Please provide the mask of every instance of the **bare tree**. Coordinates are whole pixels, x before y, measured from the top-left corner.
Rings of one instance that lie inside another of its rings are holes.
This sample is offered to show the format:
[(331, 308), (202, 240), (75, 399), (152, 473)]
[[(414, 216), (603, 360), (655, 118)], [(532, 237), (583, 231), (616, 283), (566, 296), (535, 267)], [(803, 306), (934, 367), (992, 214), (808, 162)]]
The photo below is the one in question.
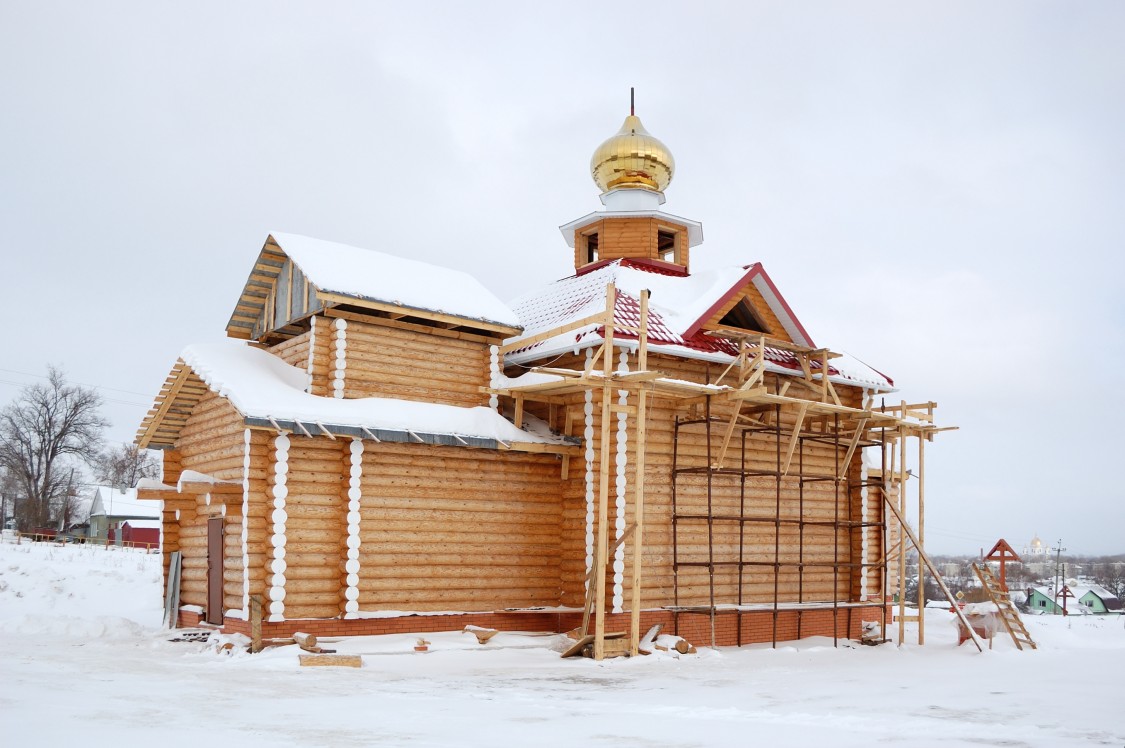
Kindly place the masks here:
[(161, 462), (151, 450), (140, 449), (132, 444), (123, 443), (106, 450), (100, 454), (94, 466), (96, 480), (107, 485), (115, 487), (135, 487), (142, 478), (158, 479), (161, 475)]
[(0, 464), (15, 480), (23, 497), (17, 518), (23, 528), (46, 526), (52, 519), (53, 510), (64, 509), (69, 505), (76, 478), (72, 469), (76, 460), (89, 462), (97, 458), (102, 430), (109, 424), (100, 414), (101, 399), (95, 391), (67, 383), (61, 369), (49, 366), (47, 383), (27, 386), (15, 400), (0, 410)]
[(1099, 572), (1096, 576), (1097, 583), (1120, 599), (1125, 599), (1125, 563), (1109, 559), (1099, 565)]

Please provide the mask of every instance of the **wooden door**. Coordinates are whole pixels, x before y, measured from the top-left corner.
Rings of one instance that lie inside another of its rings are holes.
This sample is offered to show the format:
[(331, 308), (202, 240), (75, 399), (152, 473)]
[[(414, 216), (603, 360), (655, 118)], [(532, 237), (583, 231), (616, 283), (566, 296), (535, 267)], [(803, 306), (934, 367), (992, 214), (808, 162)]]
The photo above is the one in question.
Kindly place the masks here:
[(223, 517), (214, 517), (208, 519), (207, 566), (207, 589), (206, 622), (221, 625), (223, 621), (223, 552), (224, 548), (223, 539)]

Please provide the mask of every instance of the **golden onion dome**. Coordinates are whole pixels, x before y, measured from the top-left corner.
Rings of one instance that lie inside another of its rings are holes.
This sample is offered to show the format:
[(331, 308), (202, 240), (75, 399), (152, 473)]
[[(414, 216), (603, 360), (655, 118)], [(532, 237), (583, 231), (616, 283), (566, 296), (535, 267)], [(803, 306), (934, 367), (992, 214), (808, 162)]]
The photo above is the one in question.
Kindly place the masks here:
[(639, 118), (630, 114), (617, 134), (604, 141), (596, 150), (591, 160), (591, 170), (594, 181), (603, 192), (619, 188), (642, 189), (661, 192), (669, 185), (674, 172), (674, 160), (671, 153), (663, 143), (645, 130)]

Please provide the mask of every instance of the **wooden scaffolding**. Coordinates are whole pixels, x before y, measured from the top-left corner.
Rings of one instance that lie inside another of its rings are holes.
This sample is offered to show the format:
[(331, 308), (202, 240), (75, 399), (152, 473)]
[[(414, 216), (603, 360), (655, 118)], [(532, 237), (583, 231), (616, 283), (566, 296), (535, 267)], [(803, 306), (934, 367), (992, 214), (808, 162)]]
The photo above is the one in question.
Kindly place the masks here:
[[(646, 426), (648, 397), (679, 399), (683, 412), (702, 409), (699, 416), (684, 415), (675, 419), (672, 475), (673, 615), (708, 615), (711, 620), (713, 642), (715, 616), (760, 611), (772, 611), (776, 644), (778, 614), (784, 610), (804, 611), (831, 610), (834, 624), (862, 609), (878, 610), (883, 640), (888, 639), (888, 587), (893, 568), (898, 588), (899, 644), (905, 640), (905, 559), (911, 546), (952, 603), (953, 598), (924, 550), (924, 444), (944, 429), (934, 425), (934, 403), (874, 406), (871, 395), (858, 407), (843, 403), (828, 376), (833, 352), (725, 330), (715, 334), (738, 344), (738, 354), (713, 382), (691, 383), (648, 369), (648, 293), (640, 294), (640, 324), (624, 324), (615, 318), (616, 287), (608, 285), (605, 311), (501, 346), (499, 356), (575, 331), (602, 329), (602, 341), (581, 370), (533, 366), (532, 373), (551, 375), (547, 382), (494, 384), (490, 392), (513, 399), (516, 425), (522, 425), (525, 400), (556, 404), (562, 395), (600, 390), (601, 413), (598, 464), (596, 546), (588, 573), (582, 634), (591, 637), (596, 660), (606, 656), (606, 569), (609, 556), (621, 543), (632, 542), (630, 626), (627, 651), (636, 655), (640, 637), (641, 551), (644, 547)], [(632, 416), (634, 523), (609, 543), (610, 472), (613, 461), (610, 420), (620, 412)], [(681, 577), (691, 569), (705, 570), (709, 579), (707, 604), (680, 605)], [(805, 493), (812, 484), (829, 484), (835, 498), (832, 518), (806, 518)], [(771, 481), (774, 487), (774, 510), (765, 514), (746, 511), (745, 493), (749, 481)], [(739, 484), (740, 510), (718, 513), (712, 503), (712, 490), (722, 480)], [(680, 434), (692, 429), (705, 431), (705, 459), (700, 465), (680, 456)], [(636, 343), (637, 368), (629, 373), (615, 370), (614, 346), (623, 333)], [(833, 535), (831, 560), (806, 557), (805, 534), (826, 529)], [(700, 511), (681, 506), (682, 482), (693, 475), (706, 485), (706, 505)], [(704, 558), (681, 552), (680, 534), (692, 526), (706, 526), (707, 550)], [(772, 600), (748, 603), (743, 582), (750, 573), (767, 575), (773, 588)], [(805, 579), (816, 571), (833, 575), (831, 599), (805, 599)], [(830, 472), (805, 465), (806, 450), (813, 444), (827, 446), (834, 456)], [(750, 527), (773, 529), (771, 552), (752, 551), (743, 540)], [(863, 490), (881, 495), (877, 517), (864, 519), (850, 497)], [(878, 447), (882, 465), (856, 477), (854, 457), (858, 449)], [(716, 552), (715, 531), (719, 526), (735, 527), (740, 540), (734, 553)], [(866, 531), (880, 540), (873, 559), (854, 561), (851, 550)], [(735, 569), (738, 581), (733, 596), (716, 595), (715, 575), (722, 568)], [(748, 464), (748, 445), (768, 444), (774, 463), (767, 468)], [(912, 476), (917, 487), (918, 533), (907, 522), (907, 480)], [(876, 591), (866, 598), (842, 587), (864, 574), (877, 578)], [(788, 358), (787, 376), (767, 378), (769, 354)], [(905, 470), (907, 441), (913, 437), (918, 443), (918, 474)], [(796, 600), (781, 594), (781, 577), (796, 574)], [(621, 406), (611, 394), (622, 390), (635, 395), (634, 406)], [(796, 493), (796, 505), (782, 499), (785, 493)], [(796, 536), (795, 552), (782, 538)], [(919, 644), (925, 635), (919, 618)]]

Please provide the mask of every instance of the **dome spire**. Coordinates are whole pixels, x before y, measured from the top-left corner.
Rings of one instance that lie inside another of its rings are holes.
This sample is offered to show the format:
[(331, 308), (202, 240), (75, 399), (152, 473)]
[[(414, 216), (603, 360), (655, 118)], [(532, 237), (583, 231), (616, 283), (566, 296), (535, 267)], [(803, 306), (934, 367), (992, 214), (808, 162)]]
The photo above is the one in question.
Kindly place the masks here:
[(630, 113), (617, 133), (602, 143), (595, 152), (591, 160), (591, 173), (596, 184), (605, 193), (621, 189), (643, 190), (660, 193), (669, 185), (674, 172), (674, 160), (670, 151), (660, 140), (648, 133), (635, 113), (635, 90), (630, 88)]

